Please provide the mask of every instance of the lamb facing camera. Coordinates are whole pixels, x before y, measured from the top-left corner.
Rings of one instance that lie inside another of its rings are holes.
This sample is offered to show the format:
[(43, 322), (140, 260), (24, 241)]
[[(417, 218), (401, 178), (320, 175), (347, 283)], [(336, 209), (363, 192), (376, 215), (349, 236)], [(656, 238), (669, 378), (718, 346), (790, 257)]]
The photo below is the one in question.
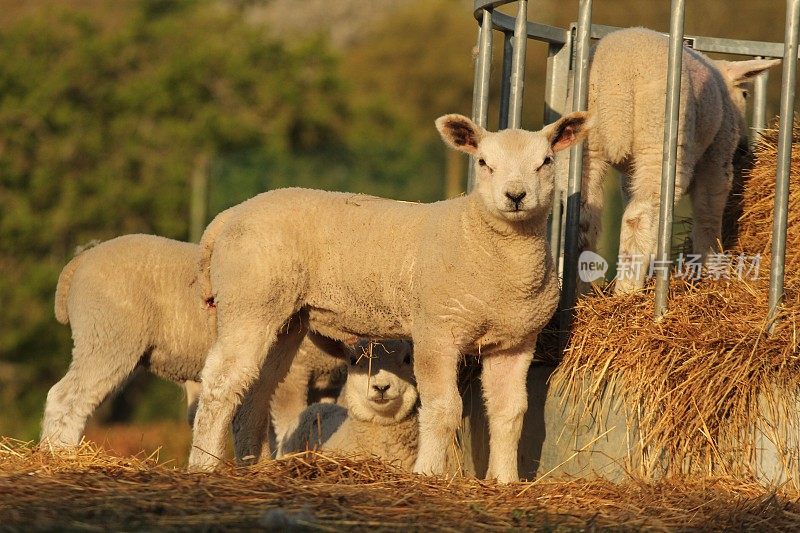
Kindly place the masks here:
[[(240, 400), (257, 380), (265, 365), (280, 365), (274, 361), (288, 350), (276, 332), (298, 312), (308, 312), (309, 330), (340, 342), (353, 337), (413, 340), (414, 369), (421, 405), (419, 411), (419, 447), (414, 472), (443, 475), (447, 466), (447, 450), (461, 421), (462, 404), (457, 385), (458, 362), (468, 353), (483, 357), (482, 383), (490, 429), (490, 448), (487, 477), (506, 482), (518, 480), (517, 449), (527, 404), (526, 377), (539, 333), (553, 315), (560, 294), (547, 239), (546, 220), (551, 209), (554, 180), (553, 155), (581, 140), (588, 129), (588, 114), (577, 111), (538, 131), (508, 130), (490, 133), (462, 115), (445, 115), (435, 122), (446, 145), (475, 156), (476, 188), (465, 196), (430, 204), (400, 202), (363, 195), (300, 189), (282, 189), (261, 194), (219, 214), (203, 233), (199, 280), (203, 298), (217, 301), (218, 335), (201, 374), (204, 384), (195, 423), (189, 470), (204, 471), (215, 469), (224, 450), (228, 426)], [(353, 250), (370, 250), (353, 260)]]
[(357, 346), (348, 366), (348, 377), (342, 392), (340, 404), (319, 403), (309, 406), (301, 415), (297, 430), (280, 445), (285, 454), (313, 449), (334, 452), (361, 457), (376, 456), (388, 463), (393, 463), (407, 470), (412, 470), (417, 452), (418, 428), (417, 413), (418, 397), (413, 374), (411, 345), (405, 341), (361, 342)]

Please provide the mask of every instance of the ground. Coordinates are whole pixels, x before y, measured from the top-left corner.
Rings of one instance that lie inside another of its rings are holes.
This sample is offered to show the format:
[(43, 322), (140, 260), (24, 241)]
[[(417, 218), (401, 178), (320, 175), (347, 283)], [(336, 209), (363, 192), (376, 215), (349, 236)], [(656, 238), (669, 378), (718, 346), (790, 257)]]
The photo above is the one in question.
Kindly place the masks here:
[(797, 494), (763, 489), (757, 485), (725, 479), (677, 480), (648, 483), (637, 481), (616, 485), (602, 481), (549, 479), (503, 486), (470, 479), (437, 479), (411, 475), (375, 461), (360, 462), (345, 458), (327, 457), (311, 452), (249, 468), (225, 467), (216, 474), (188, 474), (182, 469), (144, 456), (117, 458), (90, 444), (71, 452), (54, 454), (36, 448), (33, 444), (6, 439), (0, 441), (0, 529), (12, 531), (51, 530), (190, 530), (257, 529), (327, 531), (352, 530), (500, 530), (535, 529), (551, 531), (591, 530), (608, 528), (624, 530), (797, 530), (800, 526), (800, 499)]

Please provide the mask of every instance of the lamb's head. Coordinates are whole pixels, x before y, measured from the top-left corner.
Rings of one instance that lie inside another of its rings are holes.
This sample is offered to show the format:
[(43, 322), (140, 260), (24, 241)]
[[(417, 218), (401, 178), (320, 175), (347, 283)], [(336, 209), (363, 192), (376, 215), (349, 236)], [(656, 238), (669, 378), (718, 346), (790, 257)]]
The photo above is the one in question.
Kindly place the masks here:
[(408, 341), (359, 341), (349, 362), (347, 379), (344, 390), (345, 397), (350, 416), (357, 419), (385, 425), (394, 424), (407, 418), (416, 408), (418, 396), (413, 373), (412, 348)]
[(544, 219), (551, 208), (555, 174), (554, 155), (581, 140), (589, 132), (589, 115), (585, 112), (574, 112), (535, 132), (518, 129), (510, 129), (497, 132), (489, 132), (462, 115), (452, 114), (440, 117), (435, 123), (446, 145), (473, 156), (475, 161), (475, 194), (479, 195), (487, 209), (492, 215), (502, 220), (513, 222)]
[(742, 124), (746, 124), (745, 114), (746, 112), (746, 101), (752, 89), (752, 85), (754, 80), (758, 75), (772, 67), (780, 64), (781, 59), (753, 59), (755, 60), (737, 61), (732, 61), (718, 60), (714, 61), (715, 66), (719, 69), (725, 81), (731, 100), (739, 113), (739, 117)]

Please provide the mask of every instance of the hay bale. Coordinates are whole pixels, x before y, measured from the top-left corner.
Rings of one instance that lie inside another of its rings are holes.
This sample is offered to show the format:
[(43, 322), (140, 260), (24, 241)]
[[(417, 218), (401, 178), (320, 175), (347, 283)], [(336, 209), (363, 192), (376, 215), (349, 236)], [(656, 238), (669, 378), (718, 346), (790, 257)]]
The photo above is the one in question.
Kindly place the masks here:
[[(770, 127), (760, 135), (755, 150), (755, 162), (747, 174), (742, 195), (743, 212), (739, 220), (738, 248), (753, 253), (769, 254), (772, 242), (772, 228), (778, 140), (778, 123), (774, 120)], [(787, 271), (796, 271), (800, 260), (800, 141), (800, 123), (795, 122), (793, 128), (793, 141), (790, 172), (790, 190), (787, 235), (787, 246), (786, 267)]]
[(597, 434), (610, 428), (599, 418), (609, 410), (601, 404), (608, 397), (619, 398), (629, 416), (622, 431), (637, 428), (632, 448), (617, 450), (621, 469), (634, 469), (643, 476), (682, 475), (728, 475), (771, 482), (800, 479), (800, 341), (797, 334), (800, 315), (800, 215), (800, 146), (793, 147), (785, 303), (772, 336), (767, 334), (768, 289), (777, 132), (771, 129), (760, 141), (755, 152), (756, 158), (743, 192), (738, 245), (746, 254), (762, 253), (759, 280), (706, 279), (693, 285), (675, 278), (671, 282), (668, 314), (659, 323), (653, 320), (653, 291), (622, 295), (599, 295), (579, 300), (572, 339), (551, 381), (552, 392), (570, 407), (565, 424), (577, 428), (589, 412)]

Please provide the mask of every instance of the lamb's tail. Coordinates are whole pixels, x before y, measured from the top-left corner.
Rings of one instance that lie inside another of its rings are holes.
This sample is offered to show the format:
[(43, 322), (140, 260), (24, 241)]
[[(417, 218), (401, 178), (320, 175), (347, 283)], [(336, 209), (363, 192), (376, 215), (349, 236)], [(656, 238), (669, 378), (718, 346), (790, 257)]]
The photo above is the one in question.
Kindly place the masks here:
[(215, 307), (213, 290), (211, 285), (210, 270), (210, 265), (214, 247), (217, 237), (224, 228), (227, 219), (226, 212), (222, 212), (216, 216), (212, 222), (207, 227), (203, 234), (199, 244), (200, 248), (198, 279), (198, 285), (201, 296), (209, 307)]
[(75, 271), (83, 260), (83, 252), (97, 245), (101, 241), (93, 241), (85, 245), (77, 248), (75, 255), (71, 261), (63, 268), (59, 276), (55, 293), (54, 309), (56, 318), (58, 322), (65, 325), (69, 323), (69, 319), (67, 307), (67, 302), (72, 279)]

